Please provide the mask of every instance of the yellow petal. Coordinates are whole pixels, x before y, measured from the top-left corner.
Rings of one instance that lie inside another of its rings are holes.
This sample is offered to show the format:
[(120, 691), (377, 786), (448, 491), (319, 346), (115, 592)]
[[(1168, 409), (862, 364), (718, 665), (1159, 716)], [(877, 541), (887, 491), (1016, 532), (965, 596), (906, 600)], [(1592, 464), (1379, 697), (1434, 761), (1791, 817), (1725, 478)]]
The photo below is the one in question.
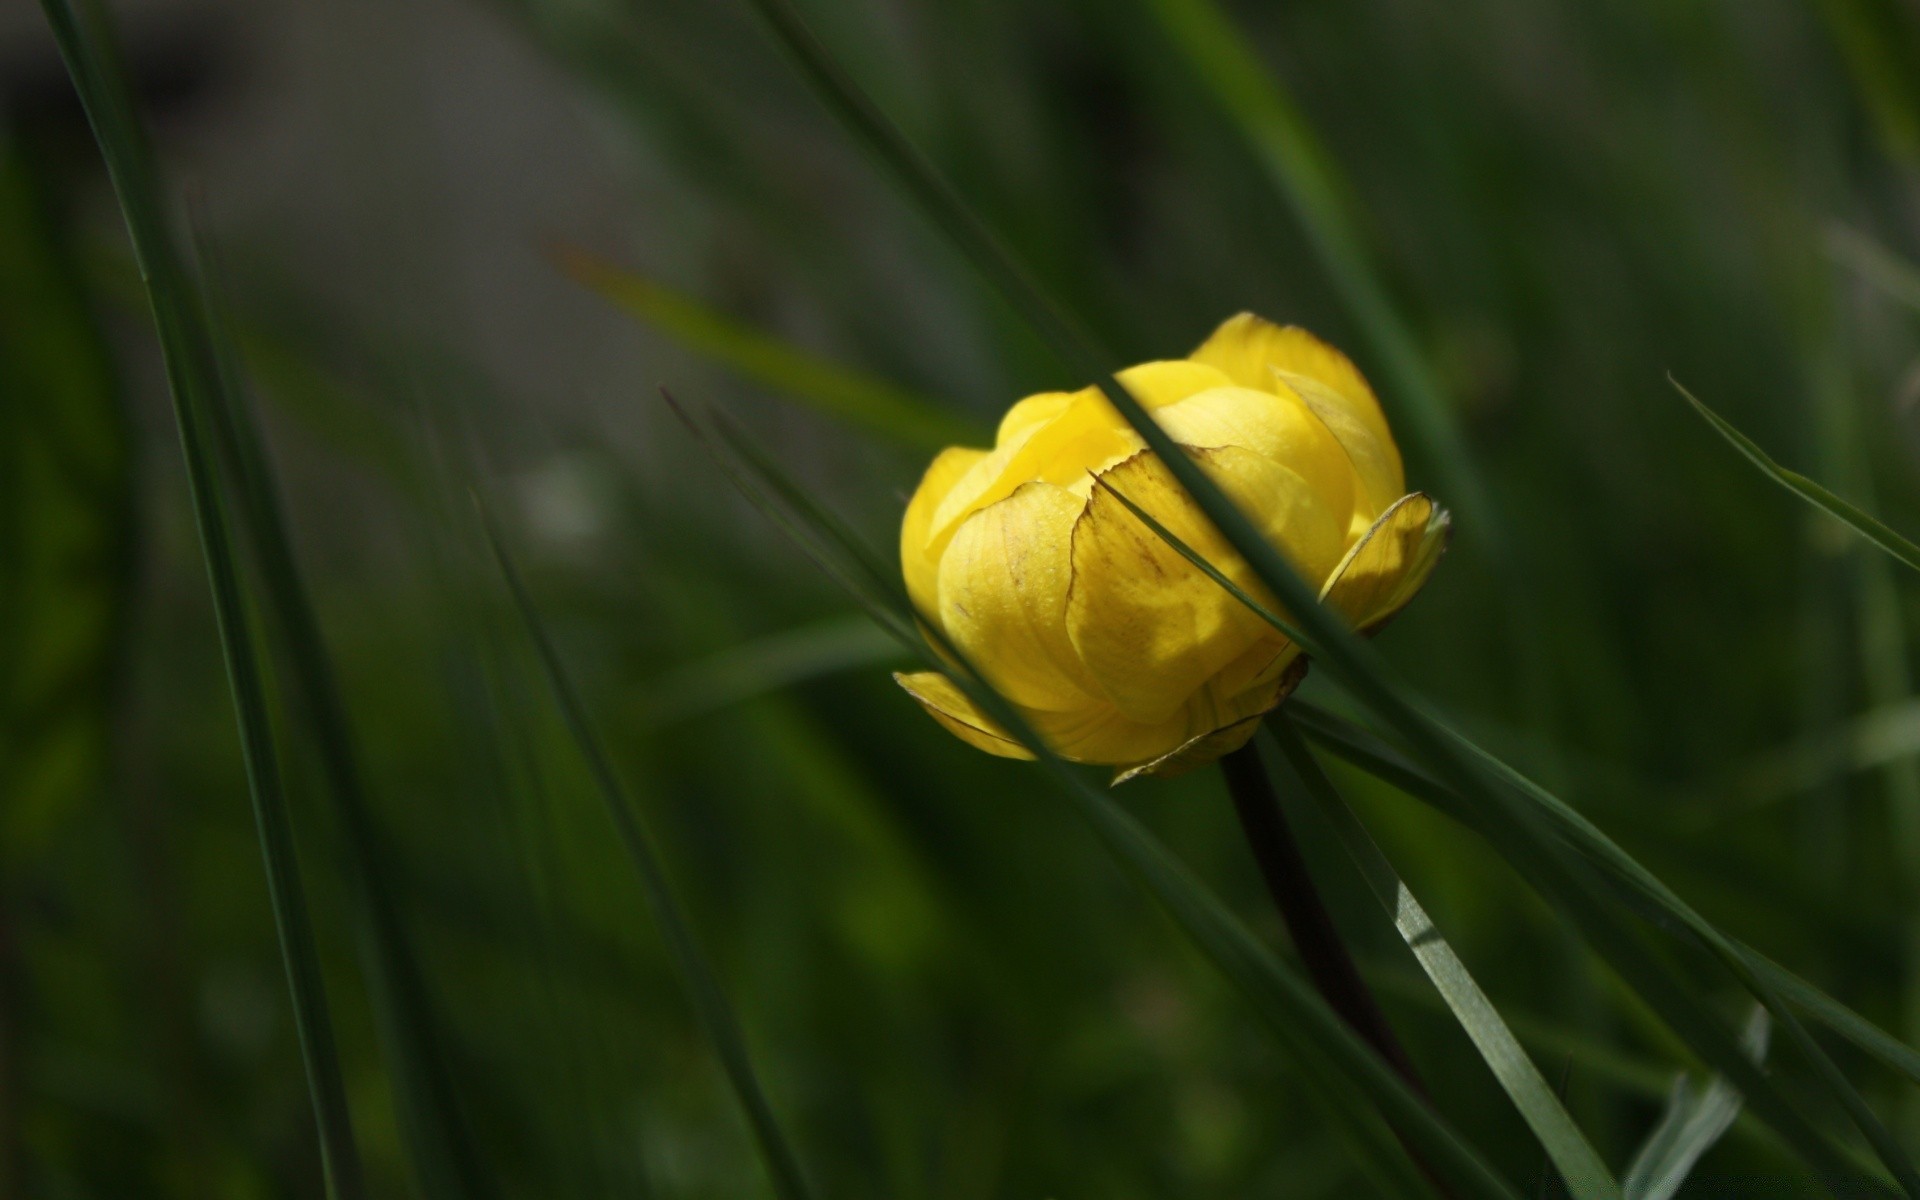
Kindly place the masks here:
[[(1106, 702), (1096, 702), (1071, 712), (1040, 712), (1021, 709), (1023, 716), (1056, 754), (1072, 761), (1108, 765), (1155, 757), (1175, 747), (1187, 737), (1187, 718), (1184, 712), (1156, 726), (1130, 722)], [(952, 681), (938, 671), (895, 675), (895, 680), (924, 707), (937, 722), (969, 744), (1002, 757), (1030, 759), (1035, 756), (981, 710)]]
[(1131, 429), (1123, 424), (1099, 394), (1078, 394), (1053, 417), (1018, 428), (1011, 439), (975, 463), (953, 487), (932, 514), (929, 525), (931, 545), (940, 550), (962, 521), (979, 509), (1006, 498), (1024, 483), (1039, 481), (1065, 485), (1083, 476), (1087, 471), (1134, 453), (1141, 443)]
[[(1125, 369), (1116, 374), (1116, 378), (1143, 407), (1153, 410), (1175, 403), (1204, 390), (1231, 385), (1236, 382), (1215, 366), (1186, 359), (1150, 362)], [(1124, 421), (1117, 412), (1110, 409), (1115, 421)], [(1089, 388), (1087, 393), (1100, 394), (1098, 388)]]
[(961, 447), (952, 447), (942, 451), (928, 468), (908, 505), (902, 521), (900, 551), (904, 579), (910, 597), (918, 611), (930, 618), (938, 612), (937, 578), (939, 559), (930, 544), (929, 533), (933, 512), (959, 479), (988, 453), (983, 450)]
[[(1154, 418), (1180, 445), (1199, 447), (1234, 446), (1258, 453), (1300, 474), (1344, 527), (1354, 507), (1355, 473), (1346, 452), (1325, 423), (1294, 390), (1271, 391), (1235, 386), (1209, 389), (1155, 411)], [(1366, 514), (1367, 523), (1394, 497), (1388, 496)]]
[(1195, 712), (1190, 724), (1204, 730), (1157, 757), (1118, 769), (1111, 783), (1115, 786), (1145, 774), (1171, 778), (1209, 764), (1244, 745), (1257, 732), (1260, 720), (1295, 690), (1307, 672), (1307, 659), (1292, 656), (1285, 670), (1257, 688), (1249, 689), (1221, 702), (1213, 696), (1211, 687), (1189, 707)]
[(1450, 516), (1424, 494), (1413, 493), (1398, 500), (1350, 550), (1323, 592), (1322, 601), (1340, 610), (1357, 630), (1366, 633), (1375, 632), (1410, 601), (1425, 583), (1444, 552), (1450, 529)]
[(1066, 633), (1066, 605), (1071, 572), (1071, 534), (1086, 501), (1053, 484), (1028, 483), (1007, 498), (976, 511), (961, 524), (942, 557), (939, 570), (939, 616), (942, 627), (958, 649), (1004, 697), (1023, 707), (1058, 710), (1086, 707), (1097, 693)]
[(1014, 404), (1003, 417), (996, 433), (996, 446), (1004, 446), (1029, 430), (1059, 415), (1075, 397), (1074, 393), (1050, 392), (1030, 396)]
[(895, 681), (920, 703), (937, 722), (967, 744), (997, 756), (1020, 759), (1031, 759), (1035, 757), (976, 707), (970, 699), (941, 672), (928, 671), (915, 673), (894, 673)]
[(1358, 415), (1336, 392), (1318, 379), (1277, 369), (1273, 372), (1276, 388), (1292, 393), (1319, 419), (1342, 450), (1358, 484), (1352, 518), (1352, 534), (1359, 535), (1404, 492), (1404, 472), (1397, 446)]
[[(1178, 712), (1207, 680), (1249, 651), (1271, 628), (1159, 537), (1104, 488), (1096, 490), (1073, 532), (1073, 578), (1067, 608), (1067, 630), (1090, 675), (1124, 716), (1144, 724), (1158, 724)], [(1299, 474), (1249, 450), (1227, 447), (1194, 451), (1196, 460), (1310, 580), (1325, 580), (1346, 546), (1345, 514), (1331, 513)], [(1101, 480), (1147, 512), (1240, 587), (1271, 604), (1246, 565), (1216, 533), (1157, 458), (1144, 452), (1108, 470)]]

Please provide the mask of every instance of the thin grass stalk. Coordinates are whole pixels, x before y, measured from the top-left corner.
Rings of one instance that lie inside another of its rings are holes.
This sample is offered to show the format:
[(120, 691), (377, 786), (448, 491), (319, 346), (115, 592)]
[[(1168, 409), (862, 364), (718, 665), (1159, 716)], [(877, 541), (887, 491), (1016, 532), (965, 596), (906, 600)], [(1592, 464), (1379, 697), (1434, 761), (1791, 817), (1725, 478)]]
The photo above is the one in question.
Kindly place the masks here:
[(342, 830), (346, 864), (360, 909), (363, 948), (383, 1039), (398, 1064), (399, 1104), (415, 1142), (413, 1155), (428, 1194), (484, 1198), (498, 1194), (491, 1169), (483, 1160), (469, 1131), (452, 1069), (448, 1034), (406, 927), (389, 862), (366, 789), (351, 724), (320, 624), (297, 560), (274, 470), (245, 394), (231, 347), (219, 336), (217, 323), (215, 349), (222, 382), (209, 416), (215, 440), (238, 485), (239, 511), (280, 634), (279, 643), (292, 666), (291, 677), (318, 753), (326, 790)]
[(808, 1200), (812, 1194), (799, 1160), (782, 1130), (751, 1060), (739, 1022), (672, 891), (649, 829), (622, 785), (596, 729), (485, 506), (479, 508), (495, 559), (545, 672), (549, 688), (633, 864), (653, 919), (688, 990), (696, 1015), (714, 1049), (752, 1131), (771, 1184), (782, 1200)]
[(301, 881), (290, 814), (282, 790), (268, 707), (230, 536), (222, 481), (206, 444), (206, 410), (218, 401), (220, 382), (208, 320), (182, 254), (168, 229), (152, 163), (103, 14), (90, 4), (83, 18), (67, 0), (43, 0), (43, 8), (102, 151), (145, 282), (163, 353), (196, 524), (208, 568), (215, 613), (240, 730), (243, 758), (302, 1056), (317, 1125), (327, 1189), (336, 1200), (358, 1200), (366, 1194), (319, 958)]

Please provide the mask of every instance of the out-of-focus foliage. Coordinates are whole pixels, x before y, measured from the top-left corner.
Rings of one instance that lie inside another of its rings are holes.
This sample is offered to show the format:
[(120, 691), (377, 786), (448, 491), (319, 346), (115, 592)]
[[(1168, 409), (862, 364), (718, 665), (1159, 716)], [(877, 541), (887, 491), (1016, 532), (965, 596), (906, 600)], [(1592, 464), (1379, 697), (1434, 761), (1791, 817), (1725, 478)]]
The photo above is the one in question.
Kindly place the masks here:
[[(758, 26), (744, 0), (496, 0), (438, 7), (364, 53), (434, 63), (449, 30), (497, 39), (540, 67), (608, 181), (596, 229), (467, 225), (456, 172), (443, 223), (406, 173), (494, 134), (482, 113), (391, 123), (379, 154), (351, 136), (301, 149), (354, 169), (395, 234), (377, 289), (326, 288), (304, 277), (326, 225), (214, 222), (233, 322), (286, 486), (290, 525), (363, 758), (366, 790), (409, 934), (447, 1025), (452, 1075), (487, 1166), (506, 1195), (766, 1195), (765, 1174), (473, 522), (467, 486), (487, 492), (743, 1028), (765, 1086), (821, 1195), (856, 1197), (1359, 1195), (1373, 1185), (1266, 1030), (1026, 769), (957, 746), (892, 687), (886, 646), (848, 631), (846, 601), (736, 497), (655, 400), (655, 384), (730, 407), (875, 545), (887, 545), (926, 455), (772, 398), (771, 375), (718, 371), (582, 294), (583, 340), (547, 346), (544, 300), (496, 294), (472, 256), (502, 239), (582, 245), (712, 312), (985, 427), (1020, 394), (1087, 384), (1061, 368), (841, 135)], [(1226, 7), (1247, 53), (1284, 88), (1342, 180), (1338, 197), (1506, 522), (1516, 574), (1468, 536), (1378, 648), (1459, 726), (1551, 782), (1711, 919), (1911, 1043), (1920, 1038), (1920, 802), (1899, 752), (1853, 758), (1855, 734), (1904, 712), (1917, 582), (1749, 469), (1673, 395), (1669, 372), (1777, 457), (1911, 536), (1919, 529), (1916, 315), (1826, 248), (1835, 222), (1909, 262), (1920, 257), (1911, 10), (1898, 1), (1364, 3)], [(116, 221), (78, 125), (55, 119), (0, 142), (0, 1163), (0, 1195), (318, 1196), (320, 1174), (213, 623), (154, 357)], [(806, 0), (804, 14), (892, 116), (1123, 361), (1178, 355), (1239, 308), (1302, 324), (1352, 351), (1393, 407), (1403, 401), (1273, 180), (1149, 4)], [(1475, 838), (1356, 771), (1334, 771), (1359, 816), (1618, 1175), (1659, 1122), (1686, 1055)], [(405, 1194), (414, 1129), (370, 992), (355, 876), (286, 659), (274, 669), (287, 779), (372, 1190)], [(1447, 1119), (1522, 1187), (1542, 1172), (1541, 1152), (1324, 824), (1299, 813), (1309, 856)], [(1116, 793), (1252, 926), (1283, 946), (1213, 776)], [(1793, 1160), (1746, 1114), (1700, 1160), (1692, 1187), (1783, 1176)], [(1892, 1073), (1829, 1037), (1822, 1043), (1910, 1146), (1920, 1146), (1920, 1096)], [(1549, 704), (1538, 703), (1505, 621), (1516, 579), (1530, 589)], [(1727, 977), (1686, 956), (1676, 973), (1735, 1025), (1747, 1010)], [(1770, 1065), (1786, 1093), (1820, 1094), (1776, 1032)], [(159, 126), (166, 161), (188, 162), (193, 112)], [(464, 329), (443, 306), (485, 292), (493, 324)], [(1454, 467), (1412, 455), (1410, 484), (1433, 489)], [(370, 99), (406, 114), (425, 102), (401, 88)]]

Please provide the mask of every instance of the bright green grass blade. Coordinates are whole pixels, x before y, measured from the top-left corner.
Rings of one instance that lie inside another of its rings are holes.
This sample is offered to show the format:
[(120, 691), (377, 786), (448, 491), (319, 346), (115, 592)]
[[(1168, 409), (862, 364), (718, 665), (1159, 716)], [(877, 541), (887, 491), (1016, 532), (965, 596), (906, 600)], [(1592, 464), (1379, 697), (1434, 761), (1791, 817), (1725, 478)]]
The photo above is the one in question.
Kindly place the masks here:
[(1262, 65), (1215, 0), (1147, 0), (1199, 82), (1210, 91), (1258, 157), (1263, 168), (1290, 206), (1321, 264), (1383, 366), (1389, 393), (1403, 401), (1394, 417), (1404, 419), (1413, 440), (1440, 474), (1441, 489), (1466, 517), (1473, 535), (1491, 546), (1501, 542), (1505, 523), (1468, 451), (1449, 402), (1424, 359), (1413, 332), (1391, 302), (1350, 216), (1347, 194), (1334, 163), (1274, 76)]
[(1837, 262), (1850, 268), (1887, 295), (1920, 313), (1920, 269), (1872, 239), (1848, 227), (1836, 224), (1827, 228), (1826, 243), (1829, 255)]
[[(820, 97), (891, 177), (1067, 363), (1093, 380), (1216, 527), (1308, 635), (1319, 665), (1388, 723), (1487, 819), (1481, 827), (1504, 858), (1581, 929), (1582, 933), (1694, 1051), (1740, 1086), (1755, 1111), (1788, 1138), (1814, 1168), (1845, 1179), (1856, 1175), (1838, 1149), (1808, 1122), (1740, 1052), (1736, 1040), (1697, 997), (1687, 992), (1614, 910), (1590, 866), (1548, 835), (1537, 812), (1502, 786), (1485, 762), (1467, 752), (1410, 694), (1338, 615), (1320, 607), (1313, 591), (1278, 551), (1111, 374), (1110, 365), (1077, 324), (1066, 318), (935, 169), (851, 81), (785, 0), (750, 0)], [(1902, 1149), (1774, 992), (1734, 958), (1728, 962), (1766, 1004), (1909, 1195), (1920, 1197), (1920, 1179)]]
[(693, 1006), (748, 1121), (770, 1181), (781, 1200), (805, 1200), (812, 1195), (798, 1159), (781, 1128), (754, 1067), (735, 1013), (674, 895), (649, 830), (629, 798), (587, 712), (489, 515), (481, 509), (492, 551), (546, 673), (550, 689), (630, 857), (656, 925), (682, 977)]
[(1277, 745), (1300, 787), (1293, 789), (1316, 805), (1456, 1019), (1551, 1158), (1574, 1200), (1617, 1200), (1622, 1191), (1606, 1165), (1469, 972), (1317, 762), (1282, 710), (1266, 723), (1266, 736)]
[(636, 318), (753, 381), (764, 384), (816, 411), (866, 428), (909, 445), (934, 451), (955, 444), (984, 444), (991, 433), (952, 414), (931, 398), (917, 395), (886, 380), (834, 363), (748, 326), (642, 276), (617, 268), (581, 251), (567, 251), (560, 254), (560, 262), (572, 276)]
[(1753, 441), (1670, 377), (1670, 382), (1707, 422), (1766, 475), (1782, 486), (1851, 528), (1857, 533), (1909, 567), (1920, 571), (1920, 548), (1870, 514), (1834, 494), (1816, 482), (1779, 464)]
[(636, 705), (641, 722), (653, 725), (672, 724), (825, 675), (874, 666), (899, 658), (898, 645), (863, 615), (833, 617), (759, 638), (653, 678), (644, 687)]
[[(740, 457), (741, 435), (709, 430), (683, 411), (691, 429), (709, 445), (727, 476), (909, 650), (951, 678), (976, 704), (1041, 762), (1110, 851), (1146, 885), (1190, 938), (1243, 993), (1303, 1064), (1310, 1078), (1319, 1078), (1326, 1058), (1361, 1086), (1393, 1126), (1452, 1181), (1472, 1195), (1512, 1195), (1504, 1183), (1301, 979), (1278, 963), (1179, 861), (1106, 793), (1053, 754), (1013, 707), (971, 674), (958, 650), (942, 640), (937, 654), (929, 650), (900, 606), (899, 588), (868, 583), (874, 557), (838, 521), (818, 519), (816, 504), (798, 512), (788, 507), (788, 497), (805, 493), (763, 455)], [(1369, 1138), (1365, 1112), (1356, 1113), (1339, 1088), (1327, 1087), (1327, 1099), (1360, 1138)], [(1389, 1141), (1385, 1152), (1398, 1158)]]
[[(1779, 995), (1890, 1068), (1920, 1084), (1920, 1053), (1889, 1035), (1818, 988), (1739, 941), (1729, 939), (1583, 815), (1516, 772), (1510, 778), (1518, 792), (1538, 804), (1557, 835), (1638, 895), (1649, 918), (1690, 932), (1705, 947), (1718, 940), (1732, 948)], [(1291, 717), (1317, 743), (1345, 761), (1471, 827), (1477, 827), (1477, 816), (1452, 790), (1375, 735), (1297, 697), (1288, 704)]]
[(399, 881), (385, 851), (364, 782), (352, 727), (320, 625), (294, 551), (274, 470), (244, 394), (226, 324), (216, 318), (211, 327), (221, 382), (209, 407), (209, 425), (237, 484), (241, 523), (249, 538), (293, 680), (342, 834), (347, 871), (361, 909), (369, 982), (383, 1040), (395, 1062), (396, 1095), (416, 1169), (429, 1196), (486, 1198), (497, 1194), (493, 1169), (483, 1161), (469, 1131), (452, 1069), (449, 1039), (401, 914)]
[[(1741, 1094), (1718, 1075), (1697, 1091), (1684, 1075), (1676, 1080), (1669, 1103), (1659, 1124), (1642, 1145), (1629, 1167), (1624, 1187), (1627, 1200), (1672, 1200), (1703, 1155), (1731, 1128), (1742, 1107)], [(1757, 1064), (1764, 1060), (1769, 1026), (1765, 1009), (1757, 1006), (1745, 1033), (1744, 1046)]]
[(146, 144), (133, 109), (130, 94), (96, 9), (81, 17), (67, 0), (43, 0), (43, 7), (101, 149), (145, 279), (165, 361), (198, 530), (207, 561), (216, 614), (240, 729), (245, 765), (302, 1054), (314, 1107), (328, 1189), (338, 1200), (359, 1200), (365, 1192), (316, 946), (301, 884), (291, 821), (281, 788), (267, 702), (229, 533), (222, 486), (204, 438), (208, 408), (218, 403), (218, 367), (205, 313), (185, 261), (171, 236)]

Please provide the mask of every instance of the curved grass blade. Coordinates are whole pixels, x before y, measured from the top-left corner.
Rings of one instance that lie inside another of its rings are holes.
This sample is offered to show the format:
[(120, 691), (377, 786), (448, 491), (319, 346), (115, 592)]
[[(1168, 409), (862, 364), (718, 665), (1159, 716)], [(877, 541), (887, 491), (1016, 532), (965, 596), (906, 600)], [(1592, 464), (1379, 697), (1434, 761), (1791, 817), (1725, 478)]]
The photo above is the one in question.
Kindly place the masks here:
[[(1513, 796), (1480, 759), (1470, 753), (1417, 703), (1338, 614), (1320, 607), (1313, 591), (1254, 525), (1112, 375), (1110, 364), (1078, 325), (1065, 316), (943, 178), (843, 72), (785, 0), (750, 0), (820, 97), (883, 168), (1068, 365), (1094, 379), (1104, 395), (1164, 463), (1183, 489), (1307, 634), (1321, 666), (1388, 724), (1486, 819), (1481, 827), (1498, 852), (1581, 930), (1583, 934), (1692, 1049), (1742, 1088), (1755, 1112), (1786, 1136), (1815, 1169), (1843, 1179), (1858, 1176), (1841, 1151), (1809, 1123), (1740, 1052), (1736, 1041), (1699, 999), (1678, 985), (1673, 974), (1610, 907), (1592, 867), (1552, 838), (1531, 806)], [(1731, 955), (1724, 960), (1772, 1012), (1908, 1194), (1920, 1199), (1920, 1180), (1898, 1143), (1773, 991)]]
[[(942, 671), (1037, 758), (1113, 854), (1146, 885), (1198, 947), (1235, 983), (1325, 1091), (1324, 1096), (1360, 1136), (1368, 1137), (1366, 1110), (1356, 1111), (1338, 1087), (1323, 1078), (1327, 1058), (1359, 1084), (1411, 1143), (1467, 1194), (1511, 1196), (1510, 1189), (1298, 976), (1278, 963), (1179, 861), (1107, 794), (1056, 756), (1010, 704), (978, 680), (956, 648), (943, 641), (931, 652), (904, 611), (905, 597), (896, 586), (872, 580), (875, 559), (840, 522), (827, 516), (763, 454), (743, 455), (751, 444), (724, 423), (711, 430), (676, 405), (692, 431), (708, 445), (724, 473), (885, 628), (929, 666)], [(1398, 1148), (1375, 1137), (1372, 1142), (1398, 1161)], [(1420, 1188), (1418, 1175), (1401, 1184)], [(807, 507), (791, 507), (792, 496)]]
[(568, 274), (636, 318), (746, 378), (765, 385), (816, 411), (869, 429), (911, 446), (934, 450), (961, 443), (976, 444), (988, 439), (988, 432), (946, 411), (936, 400), (906, 390), (886, 380), (834, 363), (744, 324), (649, 279), (615, 267), (583, 251), (562, 248), (555, 256)]
[(240, 729), (245, 766), (302, 1055), (313, 1103), (329, 1193), (341, 1200), (359, 1200), (365, 1189), (327, 1003), (324, 979), (302, 888), (292, 826), (282, 790), (266, 698), (229, 531), (222, 483), (205, 440), (209, 408), (219, 403), (221, 382), (207, 316), (183, 255), (171, 236), (146, 142), (99, 11), (90, 7), (84, 19), (67, 0), (43, 0), (43, 8), (102, 151), (147, 288), (163, 353), (198, 531), (207, 562), (216, 615)]
[[(1684, 1074), (1676, 1080), (1662, 1120), (1636, 1154), (1628, 1170), (1624, 1187), (1627, 1200), (1672, 1200), (1705, 1153), (1731, 1128), (1743, 1105), (1739, 1092), (1717, 1075), (1698, 1091)], [(1757, 1007), (1744, 1033), (1743, 1044), (1757, 1065), (1764, 1060), (1769, 1026), (1765, 1009)]]
[(1920, 313), (1920, 269), (1872, 239), (1844, 225), (1833, 224), (1826, 231), (1825, 241), (1830, 258), (1853, 270), (1887, 295)]
[(1707, 422), (1766, 475), (1782, 486), (1841, 522), (1893, 557), (1915, 570), (1920, 570), (1920, 548), (1881, 521), (1805, 476), (1779, 464), (1753, 441), (1705, 404), (1670, 376), (1669, 381)]
[(662, 725), (683, 721), (820, 676), (879, 664), (898, 658), (898, 646), (863, 615), (829, 618), (763, 637), (657, 676), (646, 684), (636, 706), (644, 723)]
[(1373, 349), (1393, 394), (1403, 402), (1399, 411), (1426, 459), (1439, 471), (1441, 488), (1467, 518), (1467, 526), (1486, 543), (1503, 542), (1505, 523), (1464, 441), (1450, 403), (1425, 361), (1412, 330), (1391, 302), (1349, 213), (1347, 191), (1332, 160), (1296, 107), (1214, 0), (1149, 0), (1148, 5), (1192, 68), (1194, 78), (1211, 91), (1289, 205), (1325, 271)]
[(807, 1200), (812, 1195), (799, 1160), (785, 1136), (752, 1063), (739, 1022), (672, 891), (649, 830), (626, 792), (591, 720), (485, 506), (479, 506), (490, 545), (511, 597), (537, 652), (561, 716), (578, 747), (633, 864), (654, 921), (682, 977), (691, 1002), (750, 1125), (768, 1177), (781, 1200)]
[(1477, 983), (1315, 759), (1282, 708), (1265, 723), (1264, 735), (1277, 745), (1300, 786), (1297, 790), (1316, 805), (1453, 1015), (1552, 1160), (1574, 1200), (1618, 1200), (1622, 1191), (1604, 1162)]
[[(1538, 804), (1558, 835), (1641, 898), (1648, 919), (1686, 931), (1705, 945), (1722, 938), (1753, 971), (1785, 999), (1890, 1068), (1920, 1085), (1920, 1054), (1811, 984), (1737, 939), (1728, 939), (1589, 820), (1553, 795), (1514, 772), (1511, 780), (1518, 791)], [(1452, 790), (1371, 732), (1296, 697), (1288, 703), (1292, 719), (1312, 740), (1345, 761), (1468, 826), (1477, 828), (1476, 815)]]
[(361, 910), (368, 975), (382, 1039), (395, 1061), (397, 1095), (415, 1166), (429, 1195), (485, 1198), (499, 1194), (492, 1169), (483, 1162), (469, 1130), (452, 1070), (449, 1038), (402, 917), (396, 880), (366, 791), (351, 724), (319, 622), (295, 555), (275, 473), (242, 388), (236, 357), (216, 300), (208, 301), (220, 385), (209, 407), (209, 426), (237, 485), (241, 524), (248, 536), (291, 673), (343, 837), (347, 872)]

